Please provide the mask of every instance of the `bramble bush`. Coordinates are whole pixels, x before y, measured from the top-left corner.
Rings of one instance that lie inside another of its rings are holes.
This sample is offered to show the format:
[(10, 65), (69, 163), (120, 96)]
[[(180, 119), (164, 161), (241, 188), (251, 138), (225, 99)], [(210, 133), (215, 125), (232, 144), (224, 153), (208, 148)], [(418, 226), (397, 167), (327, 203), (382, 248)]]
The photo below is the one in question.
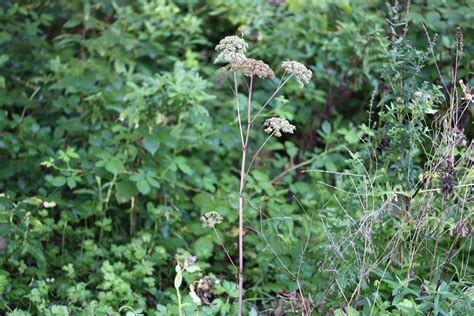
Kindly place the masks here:
[[(472, 1), (391, 1), (215, 0), (63, 1), (5, 0), (0, 5), (0, 313), (10, 315), (238, 315), (240, 293), (244, 315), (471, 315), (474, 297), (473, 228), (472, 86), (473, 44)], [(248, 42), (245, 56), (264, 61), (279, 77), (252, 81), (244, 75), (262, 64), (216, 65), (216, 45), (227, 35)], [(302, 90), (297, 80), (288, 80), (282, 90), (280, 62), (296, 60), (313, 72)], [(246, 129), (248, 90), (251, 86), (252, 131), (244, 175), (241, 171), (243, 136), (238, 122)], [(240, 257), (245, 259), (245, 278), (239, 294), (239, 236), (246, 242)], [(295, 133), (271, 138), (277, 130)]]

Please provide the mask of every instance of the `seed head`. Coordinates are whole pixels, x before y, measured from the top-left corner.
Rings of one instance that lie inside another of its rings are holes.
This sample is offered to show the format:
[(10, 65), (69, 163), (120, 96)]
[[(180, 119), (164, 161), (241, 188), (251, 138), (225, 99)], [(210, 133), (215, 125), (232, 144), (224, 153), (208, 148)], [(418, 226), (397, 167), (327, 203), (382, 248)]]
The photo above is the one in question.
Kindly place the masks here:
[(468, 101), (468, 102), (472, 101), (472, 97), (473, 99), (471, 92), (471, 88), (465, 85), (463, 80), (462, 79), (458, 81), (464, 94), (464, 100)]
[(220, 63), (220, 62), (233, 64), (239, 61), (247, 59), (245, 55), (248, 45), (245, 40), (236, 36), (228, 36), (221, 40), (220, 40), (219, 44), (214, 49), (219, 52), (217, 57), (213, 63)]
[(304, 65), (298, 62), (294, 61), (288, 61), (290, 60), (283, 62), (281, 66), (287, 72), (295, 76), (295, 78), (302, 88), (303, 86), (309, 82), (312, 76), (312, 74), (311, 70), (307, 69)]
[(264, 127), (266, 127), (264, 131), (269, 134), (273, 133), (276, 137), (280, 137), (282, 136), (282, 132), (285, 133), (289, 133), (293, 134), (293, 133), (296, 128), (294, 125), (290, 124), (288, 120), (275, 117), (274, 117), (267, 119), (264, 124)]
[(462, 54), (464, 46), (464, 41), (462, 31), (460, 27), (457, 27), (456, 37), (457, 47), (458, 45), (458, 49)]
[(250, 59), (247, 59), (236, 62), (230, 69), (231, 72), (241, 71), (245, 75), (250, 77), (253, 76), (257, 76), (260, 78), (270, 78), (270, 79), (274, 78), (274, 73), (271, 69), (267, 64), (260, 60)]
[(205, 229), (206, 227), (213, 228), (214, 228), (216, 224), (218, 224), (222, 223), (223, 217), (218, 213), (214, 211), (212, 211), (204, 214), (201, 218), (202, 225)]
[(459, 235), (463, 237), (468, 237), (470, 233), (470, 231), (464, 222), (465, 221), (459, 220), (456, 225), (456, 230)]

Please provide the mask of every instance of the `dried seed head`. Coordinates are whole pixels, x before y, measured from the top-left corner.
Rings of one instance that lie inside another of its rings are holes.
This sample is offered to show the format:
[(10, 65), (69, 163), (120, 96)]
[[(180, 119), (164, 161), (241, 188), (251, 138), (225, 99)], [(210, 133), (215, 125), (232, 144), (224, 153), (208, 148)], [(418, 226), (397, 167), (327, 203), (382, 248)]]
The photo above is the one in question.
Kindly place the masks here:
[(459, 83), (464, 94), (464, 100), (469, 102), (473, 100), (472, 99), (471, 88), (465, 85), (463, 79), (459, 80)]
[(218, 224), (222, 223), (223, 217), (218, 213), (214, 211), (212, 211), (204, 214), (201, 218), (202, 226), (205, 227), (214, 228), (216, 224)]
[(290, 124), (287, 120), (275, 117), (274, 117), (267, 119), (264, 124), (264, 127), (266, 127), (264, 131), (269, 134), (273, 133), (276, 137), (280, 137), (282, 136), (282, 132), (285, 133), (289, 133), (293, 134), (293, 133), (296, 128), (294, 125)]
[(204, 278), (202, 279), (201, 279), (197, 282), (196, 293), (199, 298), (206, 304), (210, 306), (212, 305), (212, 298), (213, 294), (212, 287), (217, 281), (211, 278)]
[(454, 186), (453, 182), (453, 178), (451, 174), (447, 173), (445, 173), (441, 178), (441, 192), (443, 196), (446, 196), (453, 192)]
[(281, 66), (284, 70), (289, 73), (295, 76), (295, 78), (302, 88), (303, 86), (309, 82), (312, 76), (312, 74), (311, 70), (307, 69), (304, 65), (298, 62), (294, 61), (284, 61)]
[(285, 0), (269, 0), (267, 1), (269, 5), (276, 6), (276, 7), (281, 6), (284, 4)]
[(465, 146), (467, 145), (467, 141), (466, 137), (464, 133), (464, 129), (461, 129), (456, 126), (455, 126), (453, 130), (453, 135), (454, 143), (458, 146)]
[(456, 231), (460, 236), (464, 237), (468, 237), (470, 233), (470, 231), (464, 222), (465, 221), (459, 220), (456, 225)]
[(192, 266), (196, 263), (197, 259), (197, 256), (193, 256), (191, 255), (187, 257), (186, 258), (184, 262), (184, 267), (188, 267)]
[(219, 42), (219, 43), (215, 48), (219, 53), (217, 57), (213, 63), (219, 63), (221, 62), (226, 63), (230, 63), (232, 64), (246, 59), (245, 55), (248, 45), (245, 40), (236, 36), (227, 36)]
[(463, 51), (464, 45), (464, 41), (462, 31), (460, 27), (457, 27), (456, 37), (456, 41), (458, 50), (462, 53)]
[(253, 76), (257, 76), (260, 78), (274, 78), (274, 73), (271, 69), (267, 64), (260, 60), (250, 59), (246, 59), (236, 62), (230, 69), (231, 72), (241, 71), (245, 75), (250, 77)]

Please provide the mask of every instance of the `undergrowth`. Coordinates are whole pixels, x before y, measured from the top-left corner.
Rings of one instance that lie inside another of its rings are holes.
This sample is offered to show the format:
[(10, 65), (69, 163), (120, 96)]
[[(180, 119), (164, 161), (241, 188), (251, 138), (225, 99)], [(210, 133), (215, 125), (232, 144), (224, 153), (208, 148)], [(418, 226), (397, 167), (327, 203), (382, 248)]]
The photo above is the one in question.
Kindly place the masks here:
[[(111, 2), (58, 1), (24, 1), (0, 3), (0, 252), (0, 313), (8, 315), (234, 315), (278, 315), (471, 315), (474, 297), (473, 228), (472, 57), (472, 4), (468, 1), (393, 2), (373, 1), (173, 1), (151, 0)], [(240, 50), (218, 40), (231, 33)], [(222, 71), (212, 63), (216, 59), (230, 64)], [(282, 60), (283, 77), (272, 76)]]

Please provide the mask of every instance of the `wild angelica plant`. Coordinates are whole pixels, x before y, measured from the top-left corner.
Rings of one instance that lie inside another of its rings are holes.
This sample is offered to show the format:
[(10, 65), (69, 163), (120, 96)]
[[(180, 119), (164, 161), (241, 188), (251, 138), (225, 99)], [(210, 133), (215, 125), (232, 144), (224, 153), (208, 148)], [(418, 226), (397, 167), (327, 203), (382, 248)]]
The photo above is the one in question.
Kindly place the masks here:
[[(236, 99), (236, 113), (240, 134), (242, 148), (241, 149), (241, 161), (239, 195), (239, 231), (238, 242), (239, 246), (238, 273), (238, 290), (239, 292), (238, 315), (242, 315), (243, 309), (243, 295), (244, 263), (243, 252), (244, 248), (243, 239), (243, 225), (244, 203), (245, 186), (247, 177), (256, 159), (263, 148), (272, 136), (281, 137), (283, 132), (293, 134), (296, 127), (286, 120), (281, 118), (273, 117), (266, 120), (264, 124), (265, 132), (269, 134), (267, 138), (254, 154), (249, 164), (247, 166), (247, 157), (250, 141), (250, 134), (254, 122), (270, 102), (287, 82), (294, 77), (301, 87), (310, 82), (313, 73), (302, 64), (295, 61), (286, 61), (281, 64), (284, 71), (275, 90), (258, 111), (254, 115), (252, 112), (252, 100), (254, 85), (256, 79), (274, 79), (275, 75), (272, 69), (265, 62), (246, 57), (246, 53), (248, 46), (244, 39), (236, 36), (228, 36), (222, 39), (215, 49), (218, 53), (215, 63), (225, 62), (229, 64), (229, 70), (233, 75), (234, 83), (233, 92)], [(238, 73), (244, 74), (244, 81), (248, 76), (247, 88), (247, 107), (246, 128), (244, 132), (242, 117), (238, 95), (239, 82), (238, 79)], [(234, 264), (227, 252), (214, 227), (214, 220), (209, 226), (209, 217), (219, 219), (216, 223), (221, 221), (221, 217), (217, 213), (213, 212), (205, 216), (202, 220), (204, 226), (213, 228), (232, 264)]]

